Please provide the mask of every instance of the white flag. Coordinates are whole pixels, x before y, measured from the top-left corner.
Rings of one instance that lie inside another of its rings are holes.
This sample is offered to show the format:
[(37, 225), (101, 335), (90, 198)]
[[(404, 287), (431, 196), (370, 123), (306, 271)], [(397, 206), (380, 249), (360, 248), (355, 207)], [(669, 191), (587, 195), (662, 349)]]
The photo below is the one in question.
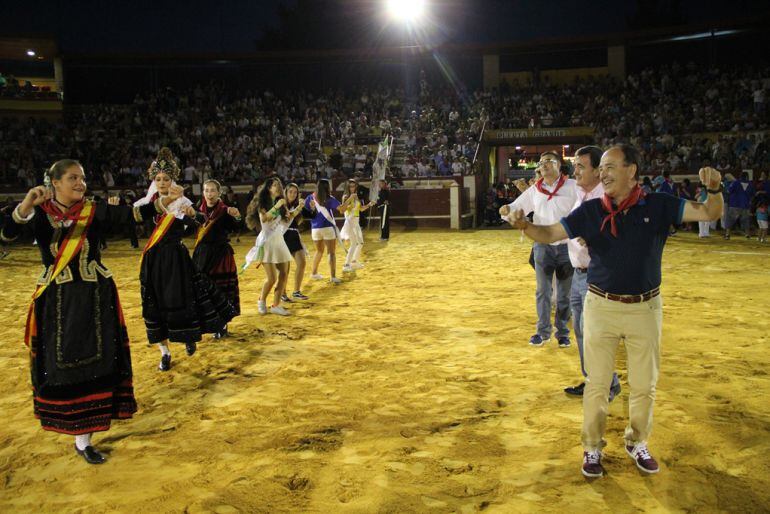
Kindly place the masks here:
[(388, 139), (387, 137), (379, 143), (376, 159), (373, 165), (372, 180), (369, 193), (369, 201), (377, 201), (380, 188), (380, 180), (385, 180), (386, 169), (388, 158)]

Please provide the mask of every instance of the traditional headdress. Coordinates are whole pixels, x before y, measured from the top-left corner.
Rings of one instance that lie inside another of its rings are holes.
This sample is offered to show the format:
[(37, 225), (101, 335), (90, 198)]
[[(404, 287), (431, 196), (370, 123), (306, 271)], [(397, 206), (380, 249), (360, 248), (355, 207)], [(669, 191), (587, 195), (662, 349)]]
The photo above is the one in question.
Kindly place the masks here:
[(163, 146), (159, 152), (156, 159), (152, 162), (148, 170), (149, 180), (153, 180), (158, 173), (166, 173), (172, 180), (176, 181), (180, 175), (180, 171), (173, 154), (169, 148)]
[[(172, 180), (172, 185), (176, 185), (176, 181), (179, 177), (180, 171), (178, 166), (170, 149), (166, 147), (161, 148), (155, 161), (153, 161), (148, 170), (148, 174), (151, 181), (146, 196), (134, 202), (134, 207), (138, 207), (155, 201), (158, 197), (157, 187), (154, 180), (155, 176), (159, 173), (166, 173)], [(193, 203), (187, 198), (182, 196), (164, 208), (166, 211), (178, 218), (184, 217), (183, 209)]]

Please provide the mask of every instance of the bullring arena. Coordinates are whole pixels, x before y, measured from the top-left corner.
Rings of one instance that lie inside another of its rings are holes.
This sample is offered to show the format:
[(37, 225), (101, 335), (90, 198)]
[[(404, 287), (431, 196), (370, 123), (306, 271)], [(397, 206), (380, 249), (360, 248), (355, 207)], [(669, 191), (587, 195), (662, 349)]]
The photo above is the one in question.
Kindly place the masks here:
[[(760, 292), (770, 289), (770, 276), (762, 266), (767, 250), (757, 244), (699, 240), (691, 234), (677, 235), (667, 245), (663, 262), (664, 334), (653, 438), (663, 472), (644, 478), (621, 449), (628, 400), (625, 392), (611, 404), (607, 436), (608, 477), (588, 485), (579, 472), (581, 401), (566, 396), (561, 389), (579, 378), (577, 348), (559, 349), (552, 340), (540, 349), (526, 344), (534, 323), (534, 273), (527, 261), (530, 246), (513, 230), (463, 231), (394, 231), (390, 242), (380, 245), (369, 230), (364, 255), (367, 267), (340, 287), (311, 282), (308, 303), (291, 306), (292, 318), (256, 315), (255, 303), (263, 273), (250, 269), (240, 276), (243, 314), (231, 324), (232, 338), (214, 342), (207, 335), (194, 357), (179, 356), (171, 374), (157, 372), (157, 350), (146, 346), (138, 292), (137, 253), (124, 241), (111, 243), (103, 259), (116, 276), (131, 337), (138, 411), (134, 421), (119, 423), (97, 440), (110, 459), (108, 465), (87, 467), (72, 459), (72, 450), (54, 434), (42, 432), (31, 414), (27, 356), (20, 337), (38, 257), (35, 248), (22, 248), (3, 261), (3, 343), (0, 353), (0, 409), (4, 414), (0, 467), (3, 511), (26, 512), (45, 504), (50, 512), (470, 512), (575, 511), (589, 503), (598, 511), (704, 511), (758, 512), (770, 505), (768, 452), (770, 423), (766, 309)], [(625, 366), (622, 345), (617, 362), (624, 388)], [(239, 262), (252, 241), (235, 245)]]

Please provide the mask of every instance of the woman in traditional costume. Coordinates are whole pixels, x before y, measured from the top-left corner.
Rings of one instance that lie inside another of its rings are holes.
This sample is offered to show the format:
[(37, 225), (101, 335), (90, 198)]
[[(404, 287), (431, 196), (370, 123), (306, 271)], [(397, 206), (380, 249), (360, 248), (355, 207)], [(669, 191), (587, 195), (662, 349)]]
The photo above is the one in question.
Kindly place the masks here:
[(75, 450), (90, 464), (102, 464), (106, 458), (91, 444), (92, 433), (110, 430), (111, 420), (131, 418), (137, 409), (132, 383), (132, 370), (128, 336), (116, 286), (111, 273), (101, 262), (99, 243), (101, 236), (121, 221), (117, 198), (110, 198), (109, 204), (86, 199), (85, 173), (79, 161), (65, 159), (56, 162), (46, 173), (46, 185), (33, 188), (16, 208), (2, 232), (3, 240), (16, 239), (25, 224), (30, 223), (41, 254), (44, 269), (38, 280), (27, 317), (25, 342), (29, 348), (34, 411), (43, 429), (75, 436)]
[[(228, 206), (221, 198), (221, 184), (215, 180), (207, 180), (203, 186), (203, 198), (200, 203), (198, 217), (201, 224), (197, 232), (193, 256), (193, 260), (198, 270), (208, 276), (220, 292), (224, 294), (234, 308), (236, 316), (240, 314), (238, 275), (233, 250), (228, 238), (228, 234), (239, 229), (242, 222), (241, 214), (236, 206)], [(218, 339), (228, 334), (226, 324), (222, 331), (214, 334), (214, 338)]]
[(147, 196), (134, 204), (134, 216), (137, 222), (142, 223), (144, 219), (153, 219), (156, 226), (143, 251), (140, 266), (142, 309), (148, 340), (152, 344), (158, 344), (161, 352), (160, 371), (168, 371), (171, 367), (171, 354), (167, 342), (185, 343), (187, 355), (193, 356), (203, 333), (221, 333), (225, 326), (235, 315), (235, 310), (225, 296), (217, 290), (207, 276), (197, 270), (182, 240), (185, 235), (194, 233), (198, 227), (191, 201), (183, 196), (183, 188), (174, 182), (179, 177), (179, 169), (170, 150), (163, 147), (147, 172), (152, 181)]

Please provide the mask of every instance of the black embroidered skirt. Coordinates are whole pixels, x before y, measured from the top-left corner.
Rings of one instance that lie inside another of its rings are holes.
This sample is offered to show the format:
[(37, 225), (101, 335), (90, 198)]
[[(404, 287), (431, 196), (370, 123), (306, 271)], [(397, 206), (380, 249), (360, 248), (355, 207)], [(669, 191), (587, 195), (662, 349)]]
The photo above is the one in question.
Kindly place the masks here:
[(116, 287), (112, 278), (97, 274), (97, 281), (78, 280), (61, 284), (52, 283), (35, 302), (36, 323), (31, 332), (30, 347), (31, 374), (34, 398), (34, 412), (44, 429), (74, 435), (108, 430), (112, 419), (130, 418), (137, 409), (132, 383), (132, 372), (129, 342)]
[(240, 314), (240, 306), (238, 276), (237, 268), (232, 247), (227, 243), (212, 244), (200, 243), (195, 249), (193, 256), (193, 262), (198, 270), (209, 277), (216, 287), (229, 301), (233, 307), (236, 316)]
[(202, 334), (220, 332), (223, 328), (236, 314), (232, 304), (214, 285), (212, 281), (195, 267), (185, 246), (180, 241), (172, 241), (165, 244), (161, 243), (152, 248), (145, 254), (140, 273), (142, 308), (149, 343), (159, 343), (167, 339), (171, 342), (187, 343), (200, 341)]

